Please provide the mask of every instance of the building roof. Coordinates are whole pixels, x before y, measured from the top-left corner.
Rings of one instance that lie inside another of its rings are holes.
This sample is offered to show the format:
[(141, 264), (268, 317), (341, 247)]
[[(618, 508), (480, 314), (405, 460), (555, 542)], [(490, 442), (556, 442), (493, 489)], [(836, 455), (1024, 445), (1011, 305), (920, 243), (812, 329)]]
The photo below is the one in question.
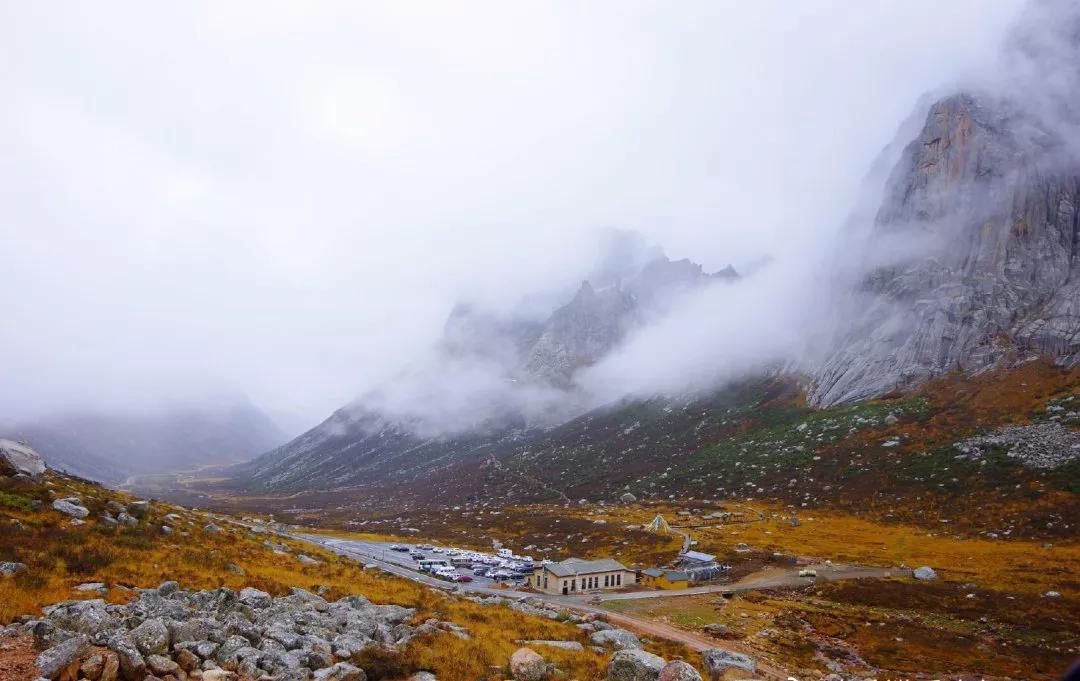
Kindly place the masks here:
[(669, 581), (687, 581), (690, 579), (690, 575), (685, 572), (664, 570), (660, 568), (651, 568), (643, 571), (643, 574), (653, 578), (664, 577)]
[(556, 576), (563, 577), (592, 573), (618, 571), (627, 571), (626, 567), (614, 559), (603, 559), (588, 561), (575, 558), (571, 558), (561, 562), (545, 566), (545, 568)]
[(687, 559), (699, 562), (711, 562), (715, 561), (715, 556), (696, 551), (687, 551), (679, 556), (681, 559)]

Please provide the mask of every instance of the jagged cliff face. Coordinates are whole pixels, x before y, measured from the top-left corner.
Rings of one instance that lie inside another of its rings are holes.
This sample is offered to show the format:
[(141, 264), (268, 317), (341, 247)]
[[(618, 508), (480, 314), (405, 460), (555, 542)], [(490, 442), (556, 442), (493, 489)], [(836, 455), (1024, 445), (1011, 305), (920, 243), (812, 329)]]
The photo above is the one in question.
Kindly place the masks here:
[(872, 271), (862, 284), (865, 307), (833, 356), (817, 371), (810, 389), (810, 402), (821, 405), (853, 401), (909, 388), (953, 370), (976, 372), (1035, 354), (1048, 355), (1063, 363), (1076, 363), (1080, 355), (1080, 168), (1070, 151), (1071, 142), (1044, 120), (1005, 98), (962, 94), (943, 99), (931, 107), (920, 135), (907, 146), (888, 183), (885, 199), (875, 222), (870, 248), (876, 258), (888, 258), (888, 248), (909, 254)]

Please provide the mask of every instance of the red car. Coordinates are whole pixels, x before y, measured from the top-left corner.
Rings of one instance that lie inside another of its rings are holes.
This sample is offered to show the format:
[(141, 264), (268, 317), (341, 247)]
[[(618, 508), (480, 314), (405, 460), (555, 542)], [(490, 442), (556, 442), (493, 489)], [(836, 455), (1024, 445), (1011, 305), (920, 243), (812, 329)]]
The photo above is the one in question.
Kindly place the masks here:
[(474, 581), (472, 577), (468, 575), (457, 575), (453, 581), (462, 583)]

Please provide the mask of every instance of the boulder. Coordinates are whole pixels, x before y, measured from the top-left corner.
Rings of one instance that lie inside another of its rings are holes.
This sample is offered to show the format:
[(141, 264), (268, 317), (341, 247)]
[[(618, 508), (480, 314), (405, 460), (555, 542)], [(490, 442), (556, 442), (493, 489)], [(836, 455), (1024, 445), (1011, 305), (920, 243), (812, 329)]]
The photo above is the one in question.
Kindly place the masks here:
[(240, 602), (253, 608), (258, 609), (267, 608), (272, 605), (272, 600), (269, 594), (258, 589), (248, 587), (241, 590), (239, 594), (239, 598)]
[(312, 558), (304, 554), (300, 554), (297, 558), (300, 563), (307, 565), (317, 565), (322, 564), (317, 560)]
[(150, 502), (147, 500), (136, 500), (138, 501), (130, 502), (127, 506), (127, 511), (129, 514), (138, 518), (144, 517), (149, 511), (150, 507)]
[(703, 665), (710, 675), (711, 679), (715, 681), (728, 669), (735, 668), (753, 674), (756, 670), (756, 663), (746, 655), (718, 648), (706, 650), (702, 654)]
[(82, 677), (91, 681), (99, 681), (104, 668), (105, 659), (103, 654), (97, 653), (84, 660), (80, 666), (79, 671)]
[(522, 647), (515, 651), (510, 658), (509, 665), (512, 677), (516, 681), (545, 681), (552, 674), (552, 669), (545, 659), (530, 648)]
[(661, 670), (658, 681), (702, 681), (702, 677), (699, 673), (693, 666), (686, 662), (681, 660), (676, 660), (669, 663)]
[(209, 533), (216, 534), (223, 532), (223, 529), (219, 526), (211, 522), (204, 527), (204, 531)]
[(525, 646), (544, 646), (576, 651), (583, 651), (584, 647), (581, 643), (574, 641), (552, 640), (522, 640), (516, 642)]
[(34, 479), (40, 479), (45, 471), (45, 464), (40, 455), (27, 444), (6, 439), (0, 439), (0, 476), (12, 477), (18, 475), (24, 475)]
[(607, 681), (657, 681), (665, 665), (665, 661), (658, 656), (639, 649), (632, 650), (620, 650), (613, 655), (609, 664)]
[(178, 582), (169, 580), (171, 581), (166, 581), (159, 585), (156, 591), (160, 595), (166, 597), (170, 596), (179, 590), (179, 586)]
[(82, 506), (79, 499), (72, 497), (73, 498), (57, 499), (52, 504), (52, 508), (60, 512), (76, 518), (84, 518), (88, 516), (90, 512), (86, 507)]
[(169, 650), (170, 638), (169, 630), (161, 618), (151, 618), (130, 631), (131, 638), (140, 652), (145, 656), (157, 654), (162, 655), (167, 654)]
[(628, 491), (620, 496), (620, 501), (624, 503), (632, 503), (637, 501), (637, 497)]
[(921, 580), (934, 580), (938, 577), (936, 573), (930, 566), (922, 566), (913, 571), (913, 578)]
[(640, 641), (637, 636), (627, 630), (615, 628), (598, 631), (592, 633), (589, 638), (591, 643), (601, 646), (623, 650), (630, 649), (637, 649), (641, 647)]
[(79, 658), (88, 648), (89, 640), (87, 636), (80, 634), (68, 638), (64, 641), (41, 652), (37, 658), (36, 664), (43, 678), (55, 679), (73, 665), (77, 663)]
[(27, 570), (27, 564), (19, 562), (2, 562), (0, 565), (0, 576), (8, 576)]
[(421, 671), (415, 673), (408, 677), (407, 681), (437, 681), (435, 674), (425, 671)]
[(146, 670), (145, 658), (141, 654), (130, 633), (124, 633), (113, 637), (108, 641), (108, 646), (117, 656), (120, 670), (124, 678), (128, 681), (138, 681), (145, 676)]
[(97, 681), (116, 681), (120, 668), (118, 655), (112, 651), (108, 651), (103, 654), (104, 658), (104, 663), (100, 677)]
[(75, 591), (84, 592), (94, 592), (104, 596), (108, 594), (108, 588), (104, 583), (96, 582), (86, 583), (77, 585), (74, 589)]
[(351, 664), (344, 662), (340, 662), (331, 666), (315, 671), (313, 676), (314, 681), (366, 681), (367, 677), (363, 670)]
[(180, 668), (178, 664), (167, 656), (155, 654), (146, 657), (146, 664), (149, 671), (156, 676), (161, 677), (168, 675), (176, 675)]
[(118, 523), (128, 527), (133, 527), (138, 525), (138, 521), (136, 518), (125, 512), (120, 512), (116, 517)]

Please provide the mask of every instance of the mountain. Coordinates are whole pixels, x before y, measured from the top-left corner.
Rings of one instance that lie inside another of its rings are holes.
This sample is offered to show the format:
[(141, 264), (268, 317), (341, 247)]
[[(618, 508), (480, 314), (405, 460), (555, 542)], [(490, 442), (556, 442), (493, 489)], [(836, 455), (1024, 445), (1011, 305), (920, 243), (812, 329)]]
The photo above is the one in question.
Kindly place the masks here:
[(148, 414), (136, 415), (85, 411), (64, 413), (18, 424), (7, 429), (4, 436), (31, 444), (52, 467), (88, 478), (113, 483), (122, 482), (132, 475), (189, 469), (200, 464), (239, 462), (245, 460), (281, 443), (287, 437), (263, 413), (250, 404), (243, 403), (228, 408), (218, 409), (179, 408)]
[(1004, 57), (1007, 68), (1002, 86), (952, 94), (931, 104), (920, 133), (907, 144), (886, 185), (885, 197), (873, 225), (866, 257), (883, 262), (862, 280), (860, 310), (833, 355), (816, 370), (808, 395), (812, 405), (838, 404), (909, 389), (955, 369), (972, 375), (1042, 355), (1068, 367), (1080, 362), (1080, 124), (1080, 72), (1080, 8), (1059, 1), (1034, 4), (1034, 15), (1017, 28)]
[(398, 380), (357, 400), (301, 436), (242, 467), (242, 474), (253, 488), (291, 490), (352, 485), (359, 481), (393, 475), (414, 465), (469, 457), (496, 441), (562, 423), (587, 409), (573, 383), (574, 372), (601, 360), (634, 329), (663, 314), (680, 296), (706, 285), (731, 281), (739, 277), (731, 267), (711, 275), (689, 260), (674, 261), (657, 254), (639, 267), (608, 270), (596, 278), (606, 284), (596, 287), (587, 280), (570, 299), (542, 317), (515, 309), (508, 314), (496, 314), (462, 304), (451, 312), (441, 340), (428, 362), (403, 374)]

